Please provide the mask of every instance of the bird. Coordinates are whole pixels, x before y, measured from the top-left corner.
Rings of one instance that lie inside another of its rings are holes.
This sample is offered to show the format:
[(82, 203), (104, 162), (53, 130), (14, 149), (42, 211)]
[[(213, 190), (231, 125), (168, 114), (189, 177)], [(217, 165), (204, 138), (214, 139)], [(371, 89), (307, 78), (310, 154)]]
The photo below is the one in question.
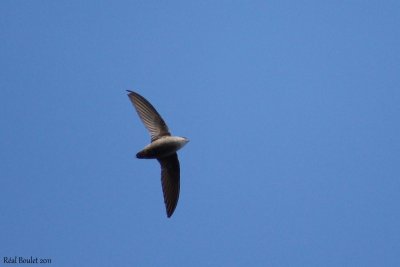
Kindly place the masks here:
[(166, 123), (151, 103), (144, 98), (144, 97), (133, 91), (127, 90), (129, 98), (136, 110), (138, 115), (150, 134), (152, 142), (136, 154), (137, 159), (157, 159), (161, 166), (161, 181), (164, 200), (167, 216), (169, 219), (175, 211), (178, 202), (180, 191), (180, 164), (178, 158), (177, 151), (188, 143), (189, 139), (185, 137), (176, 136), (172, 136)]

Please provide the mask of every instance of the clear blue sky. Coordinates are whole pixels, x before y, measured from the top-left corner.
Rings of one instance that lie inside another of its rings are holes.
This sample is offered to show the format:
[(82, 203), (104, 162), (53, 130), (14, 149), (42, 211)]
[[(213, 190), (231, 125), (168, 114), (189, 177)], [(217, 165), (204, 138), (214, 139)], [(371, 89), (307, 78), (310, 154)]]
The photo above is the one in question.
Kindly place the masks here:
[[(5, 256), (52, 258), (52, 266), (400, 266), (400, 1), (189, 1), (172, 2), (152, 1), (0, 1), (0, 184), (0, 267)], [(181, 164), (181, 194), (177, 209), (171, 219), (167, 219), (162, 197), (159, 163), (154, 160), (137, 160), (135, 155), (150, 139), (126, 95), (126, 89), (137, 91), (154, 104), (174, 134), (187, 137), (192, 141), (178, 153)]]

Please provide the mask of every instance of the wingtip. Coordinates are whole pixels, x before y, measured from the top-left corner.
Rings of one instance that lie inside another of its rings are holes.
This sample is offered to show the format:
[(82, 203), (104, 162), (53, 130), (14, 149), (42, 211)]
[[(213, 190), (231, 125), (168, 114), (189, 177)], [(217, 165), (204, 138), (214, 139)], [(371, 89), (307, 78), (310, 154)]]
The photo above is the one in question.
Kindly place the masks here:
[(170, 209), (168, 209), (166, 210), (167, 218), (171, 218), (175, 211), (176, 207), (176, 206)]
[(128, 96), (133, 96), (137, 98), (138, 97), (142, 97), (143, 98), (141, 95), (134, 91), (129, 90), (125, 90), (128, 92)]

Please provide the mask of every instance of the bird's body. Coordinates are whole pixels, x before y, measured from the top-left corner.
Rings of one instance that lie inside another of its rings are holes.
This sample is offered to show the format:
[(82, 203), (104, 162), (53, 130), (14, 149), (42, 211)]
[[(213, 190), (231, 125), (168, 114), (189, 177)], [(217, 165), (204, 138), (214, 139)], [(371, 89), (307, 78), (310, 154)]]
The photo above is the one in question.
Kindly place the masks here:
[(144, 149), (137, 153), (136, 157), (140, 159), (157, 159), (161, 166), (161, 179), (165, 205), (168, 217), (172, 216), (178, 202), (180, 189), (180, 167), (178, 157), (176, 152), (181, 148), (189, 141), (187, 138), (175, 136), (171, 136), (168, 127), (162, 118), (151, 104), (142, 96), (132, 91), (128, 91), (128, 95), (136, 110), (140, 118), (150, 133), (151, 137), (151, 143), (144, 148)]
[(175, 136), (165, 136), (154, 141), (148, 145), (142, 150), (136, 154), (137, 158), (142, 159), (153, 159), (162, 158), (170, 155), (174, 153), (184, 146), (188, 141), (186, 138)]

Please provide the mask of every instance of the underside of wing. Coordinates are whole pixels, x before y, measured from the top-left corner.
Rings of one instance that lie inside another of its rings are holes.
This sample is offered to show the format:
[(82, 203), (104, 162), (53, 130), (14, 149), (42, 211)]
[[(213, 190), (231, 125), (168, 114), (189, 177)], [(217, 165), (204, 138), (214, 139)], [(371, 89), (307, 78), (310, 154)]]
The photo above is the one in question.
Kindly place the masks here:
[(140, 118), (150, 133), (152, 142), (158, 139), (163, 136), (170, 135), (169, 130), (166, 124), (162, 118), (153, 106), (143, 97), (135, 92), (129, 91), (128, 96), (133, 104)]
[(176, 207), (179, 198), (180, 186), (180, 167), (178, 157), (176, 153), (170, 155), (170, 156), (158, 159), (160, 163), (161, 167), (161, 179), (165, 205), (168, 218), (171, 217)]

